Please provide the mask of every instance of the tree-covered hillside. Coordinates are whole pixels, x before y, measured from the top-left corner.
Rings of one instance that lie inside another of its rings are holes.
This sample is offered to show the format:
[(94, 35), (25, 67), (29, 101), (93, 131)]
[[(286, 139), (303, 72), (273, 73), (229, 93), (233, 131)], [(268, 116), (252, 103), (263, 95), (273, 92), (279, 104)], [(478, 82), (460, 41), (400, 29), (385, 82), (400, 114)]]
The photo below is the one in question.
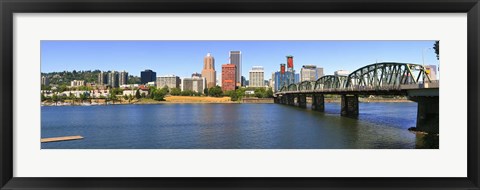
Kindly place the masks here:
[[(45, 73), (41, 73), (42, 76), (46, 76), (49, 78), (51, 86), (52, 85), (65, 85), (69, 86), (71, 81), (76, 80), (85, 80), (86, 83), (92, 83), (90, 82), (98, 83), (98, 76), (101, 71), (100, 70), (96, 70), (78, 71), (74, 70), (72, 71), (55, 72)], [(140, 83), (140, 78), (135, 76), (130, 75), (128, 81), (129, 84), (136, 84)], [(106, 71), (109, 72), (111, 71)]]

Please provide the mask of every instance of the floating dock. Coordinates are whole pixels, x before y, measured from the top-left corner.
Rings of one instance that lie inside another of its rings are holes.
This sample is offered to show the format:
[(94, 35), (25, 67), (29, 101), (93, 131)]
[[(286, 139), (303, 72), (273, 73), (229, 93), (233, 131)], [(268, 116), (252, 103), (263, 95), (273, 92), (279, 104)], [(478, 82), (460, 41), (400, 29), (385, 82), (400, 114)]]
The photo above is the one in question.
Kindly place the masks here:
[(54, 142), (64, 141), (77, 140), (83, 139), (83, 137), (81, 136), (66, 136), (62, 137), (58, 137), (48, 138), (43, 138), (41, 139), (41, 143)]

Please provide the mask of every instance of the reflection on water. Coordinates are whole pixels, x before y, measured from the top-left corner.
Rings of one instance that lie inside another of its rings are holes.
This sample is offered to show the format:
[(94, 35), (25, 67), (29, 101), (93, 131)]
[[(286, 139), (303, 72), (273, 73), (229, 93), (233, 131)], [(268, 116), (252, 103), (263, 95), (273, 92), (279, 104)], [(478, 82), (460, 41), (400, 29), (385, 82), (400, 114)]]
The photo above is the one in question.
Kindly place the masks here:
[(83, 140), (48, 143), (41, 144), (43, 149), (55, 148), (66, 149), (74, 148), (81, 149), (188, 149), (339, 149), (405, 149), (422, 148), (420, 141), (422, 137), (408, 131), (409, 127), (415, 126), (416, 118), (416, 103), (360, 103), (360, 114), (358, 119), (354, 119), (340, 116), (340, 105), (336, 103), (327, 103), (325, 113), (289, 106), (274, 104), (176, 104), (142, 105), (84, 106), (42, 107), (42, 119), (41, 134), (42, 138), (62, 136), (79, 135), (84, 136)]

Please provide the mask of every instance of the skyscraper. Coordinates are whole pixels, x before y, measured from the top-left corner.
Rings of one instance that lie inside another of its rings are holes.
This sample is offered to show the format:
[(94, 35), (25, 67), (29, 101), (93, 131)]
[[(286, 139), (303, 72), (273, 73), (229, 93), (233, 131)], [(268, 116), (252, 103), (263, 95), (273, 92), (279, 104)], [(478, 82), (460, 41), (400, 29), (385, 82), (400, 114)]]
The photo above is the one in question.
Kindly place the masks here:
[(241, 68), (242, 62), (241, 51), (230, 51), (230, 64), (232, 64), (236, 65), (236, 71), (235, 75), (236, 81), (236, 86), (242, 86), (241, 74)]
[(121, 73), (120, 71), (119, 80), (119, 85), (124, 85), (128, 83), (128, 72), (124, 71), (122, 71)]
[(199, 73), (196, 72), (192, 74), (191, 77), (201, 77), (203, 76)]
[(103, 85), (108, 84), (108, 73), (106, 73), (102, 71), (101, 71), (98, 76), (98, 85)]
[(325, 70), (321, 67), (317, 67), (317, 79), (318, 79), (324, 76), (324, 71), (322, 70)]
[(300, 71), (300, 80), (301, 82), (306, 81), (315, 81), (317, 78), (317, 69), (315, 65), (303, 65)]
[(46, 76), (42, 76), (41, 79), (41, 84), (47, 86), (49, 86), (49, 78)]
[(300, 71), (300, 81), (298, 82), (309, 81), (314, 81), (323, 76), (323, 68), (318, 67), (315, 65), (303, 65)]
[(108, 84), (112, 87), (114, 88), (119, 87), (119, 75), (117, 71), (110, 71), (112, 72), (108, 73)]
[(222, 91), (226, 92), (227, 91), (235, 90), (236, 84), (237, 86), (236, 73), (236, 65), (234, 64), (223, 64), (222, 67), (222, 77), (221, 75), (222, 81)]
[(252, 87), (265, 87), (264, 82), (264, 68), (261, 66), (253, 66), (251, 70), (249, 72), (249, 86)]
[(146, 71), (141, 71), (141, 84), (147, 84), (149, 82), (156, 81), (156, 72), (153, 71), (149, 69), (144, 70)]
[(214, 62), (214, 58), (209, 52), (204, 58), (204, 66), (202, 72), (202, 77), (204, 77), (206, 79), (207, 87), (208, 88), (214, 87), (216, 84), (216, 74)]

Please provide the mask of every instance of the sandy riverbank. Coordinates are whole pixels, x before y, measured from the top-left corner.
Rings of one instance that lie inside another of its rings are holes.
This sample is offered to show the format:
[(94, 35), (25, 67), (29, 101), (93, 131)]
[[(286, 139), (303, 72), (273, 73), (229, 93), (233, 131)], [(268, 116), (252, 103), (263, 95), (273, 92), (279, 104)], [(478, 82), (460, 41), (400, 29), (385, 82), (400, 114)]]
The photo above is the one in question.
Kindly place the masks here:
[[(129, 100), (116, 100), (114, 104), (111, 100), (107, 104), (104, 99), (93, 99), (90, 101), (80, 102), (78, 101), (74, 102), (70, 100), (66, 100), (63, 102), (58, 102), (56, 106), (80, 106), (103, 105), (108, 105), (139, 104), (160, 104), (183, 103), (241, 103), (237, 102), (231, 101), (230, 97), (206, 97), (184, 96), (167, 96), (164, 101), (158, 101), (151, 99), (144, 99), (128, 101)], [(42, 105), (47, 106), (55, 106), (55, 103), (49, 102), (42, 102)]]

